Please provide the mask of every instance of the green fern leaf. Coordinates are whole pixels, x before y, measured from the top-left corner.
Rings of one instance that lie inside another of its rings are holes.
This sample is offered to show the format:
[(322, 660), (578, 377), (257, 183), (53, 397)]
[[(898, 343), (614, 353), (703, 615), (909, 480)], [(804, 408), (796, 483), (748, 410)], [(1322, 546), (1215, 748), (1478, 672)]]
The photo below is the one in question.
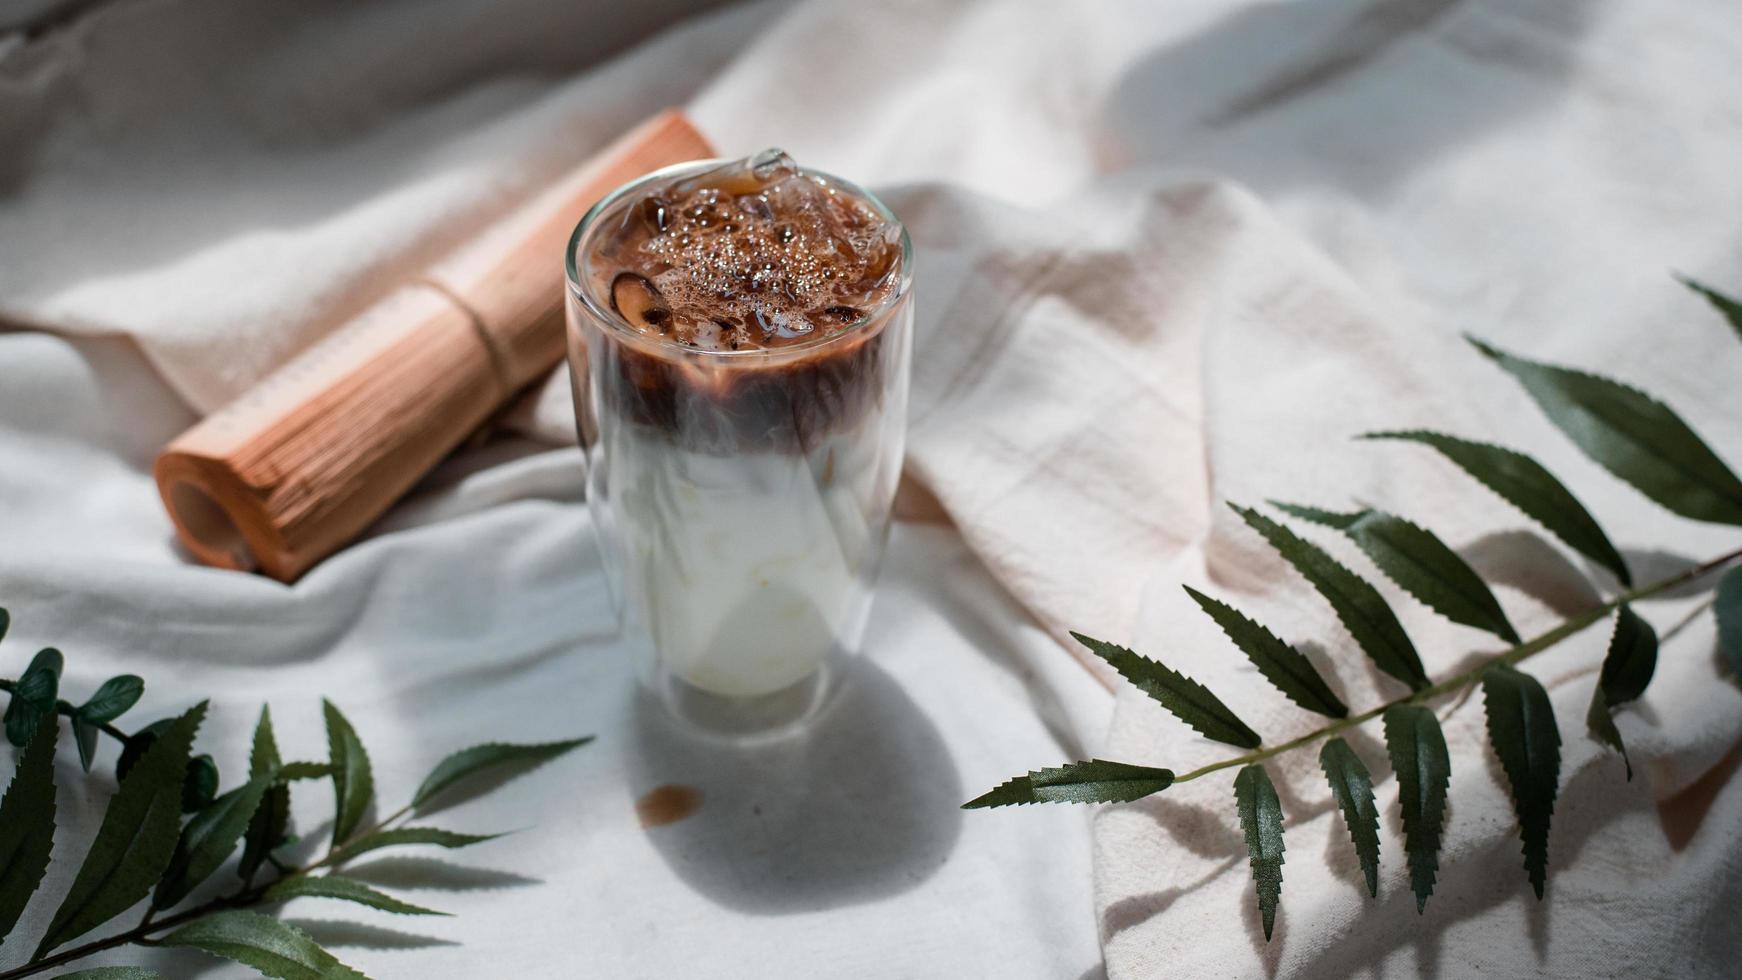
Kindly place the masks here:
[(51, 856), (55, 826), (56, 804), (53, 764), (59, 726), (53, 714), (43, 715), (0, 804), (0, 943), (4, 940), (17, 923), (44, 876)]
[(1519, 380), (1548, 417), (1589, 457), (1670, 511), (1697, 520), (1742, 525), (1742, 482), (1673, 410), (1640, 391), (1612, 379), (1519, 358), (1470, 337), (1471, 344)]
[(1260, 765), (1248, 765), (1241, 769), (1235, 780), (1236, 803), (1246, 842), (1266, 941), (1271, 938), (1283, 879), (1282, 868), (1284, 860), (1283, 817), (1277, 793), (1265, 769)]
[(1714, 608), (1718, 627), (1720, 645), (1728, 661), (1732, 676), (1742, 682), (1742, 565), (1729, 570), (1722, 578), (1717, 589)]
[(1157, 662), (1141, 656), (1128, 649), (1074, 632), (1072, 636), (1092, 652), (1106, 661), (1127, 680), (1191, 727), (1212, 740), (1245, 748), (1257, 748), (1261, 743), (1260, 737), (1242, 721), (1203, 685)]
[(1546, 877), (1548, 833), (1558, 787), (1560, 738), (1547, 692), (1536, 679), (1501, 661), (1486, 667), (1481, 676), (1490, 742), (1507, 776), (1522, 837), (1525, 867), (1538, 900), (1542, 899)]
[(1435, 449), (1574, 550), (1611, 571), (1623, 585), (1632, 585), (1631, 575), (1624, 561), (1594, 518), (1558, 479), (1530, 456), (1506, 448), (1423, 430), (1368, 432), (1362, 439), (1413, 441)]
[(54, 916), (37, 952), (42, 954), (105, 923), (147, 896), (172, 859), (178, 838), (182, 793), (192, 742), (208, 706), (202, 702), (165, 726), (122, 781), (119, 790), (109, 803), (100, 826), (71, 887)]
[[(238, 876), (245, 880), (251, 879), (273, 850), (284, 842), (290, 831), (290, 786), (276, 783), (267, 789), (252, 817), (244, 836), (243, 853), (237, 868)], [(276, 742), (268, 706), (263, 705), (253, 739), (250, 756), (250, 777), (255, 778), (280, 770), (283, 764)]]
[(1007, 781), (991, 791), (963, 805), (963, 810), (1051, 802), (1076, 803), (1130, 802), (1163, 791), (1173, 783), (1175, 774), (1171, 770), (1093, 759), (1035, 771)]
[(1492, 633), (1514, 644), (1522, 642), (1492, 592), (1469, 565), (1432, 532), (1402, 518), (1376, 510), (1340, 513), (1272, 501), (1273, 505), (1286, 513), (1340, 530), (1356, 543), (1393, 582), (1442, 616), (1454, 622)]
[(276, 770), (254, 777), (247, 783), (218, 797), (194, 816), (183, 829), (172, 859), (155, 892), (154, 904), (157, 909), (167, 909), (179, 902), (220, 867), (243, 837), (266, 793), (277, 780)]
[(1449, 755), (1439, 723), (1432, 711), (1416, 704), (1392, 706), (1383, 713), (1383, 725), (1388, 751), (1397, 779), (1406, 850), (1412, 886), (1420, 914), (1434, 889), (1445, 817), (1446, 796), (1450, 773)]
[(490, 743), (475, 746), (455, 752), (439, 762), (416, 791), (411, 804), (414, 811), (420, 814), (430, 812), (429, 804), (452, 786), (484, 773), (531, 769), (592, 741), (592, 735), (580, 738), (550, 743), (528, 744)]
[(356, 903), (394, 914), (446, 916), (450, 914), (405, 902), (353, 879), (333, 874), (316, 876), (294, 876), (281, 879), (268, 888), (263, 897), (268, 902), (286, 901), (299, 897), (329, 898)]
[(1376, 897), (1379, 865), (1378, 814), (1369, 770), (1351, 747), (1341, 738), (1330, 738), (1321, 749), (1319, 762), (1343, 815), (1370, 893)]
[(347, 861), (367, 852), (387, 847), (417, 845), (428, 845), (451, 849), (467, 847), (499, 838), (502, 834), (467, 834), (429, 827), (398, 827), (371, 832), (361, 836), (344, 847), (343, 856)]
[(336, 847), (349, 839), (359, 828), (374, 799), (374, 786), (370, 759), (354, 729), (338, 708), (329, 701), (323, 700), (323, 710), (328, 738), (336, 812), (333, 830), (333, 842)]
[(1230, 504), (1234, 511), (1255, 529), (1328, 600), (1339, 619), (1364, 651), (1382, 671), (1417, 690), (1428, 686), (1429, 681), (1413, 644), (1383, 597), (1367, 582), (1343, 566), (1322, 549), (1296, 536), (1293, 532), (1252, 509)]
[(1719, 292), (1689, 278), (1678, 277), (1678, 281), (1690, 289), (1704, 297), (1727, 321), (1736, 333), (1738, 339), (1742, 339), (1742, 304)]
[(259, 913), (238, 909), (218, 912), (195, 921), (168, 934), (160, 941), (161, 945), (196, 949), (239, 963), (278, 980), (366, 980), (364, 975), (344, 965), (298, 929)]
[(1346, 717), (1348, 710), (1305, 656), (1262, 625), (1242, 614), (1234, 608), (1188, 586), (1184, 589), (1247, 657), (1270, 683), (1301, 708), (1334, 718)]
[(1615, 627), (1587, 715), (1587, 726), (1591, 736), (1622, 753), (1629, 782), (1633, 774), (1630, 758), (1612, 715), (1615, 708), (1642, 695), (1654, 672), (1657, 658), (1658, 640), (1655, 631), (1625, 603), (1618, 608)]

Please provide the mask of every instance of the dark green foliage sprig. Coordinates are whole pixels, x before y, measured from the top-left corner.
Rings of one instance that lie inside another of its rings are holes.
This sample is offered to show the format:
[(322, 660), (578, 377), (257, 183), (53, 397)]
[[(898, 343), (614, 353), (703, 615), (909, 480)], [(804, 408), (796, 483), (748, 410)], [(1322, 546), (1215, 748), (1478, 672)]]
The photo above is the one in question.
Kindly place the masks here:
[(1657, 659), (1658, 638), (1653, 628), (1623, 603), (1618, 609), (1615, 627), (1587, 715), (1587, 727), (1593, 737), (1621, 753), (1629, 782), (1632, 777), (1631, 761), (1613, 717), (1613, 709), (1641, 697), (1654, 673)]
[[(335, 705), (323, 701), (329, 750), (326, 761), (282, 761), (268, 711), (263, 708), (253, 736), (247, 779), (219, 793), (219, 772), (209, 756), (192, 751), (208, 706), (205, 702), (128, 734), (114, 725), (142, 696), (145, 682), (130, 674), (109, 679), (77, 707), (59, 696), (64, 657), (51, 647), (37, 654), (17, 680), (0, 680), (0, 689), (10, 696), (4, 720), (8, 739), (22, 750), (11, 782), (0, 801), (0, 980), (37, 975), (127, 943), (190, 948), (240, 963), (272, 978), (362, 978), (300, 931), (256, 909), (299, 897), (338, 900), (400, 915), (446, 915), (382, 892), (342, 873), (345, 863), (377, 849), (408, 846), (467, 847), (500, 837), (403, 824), (411, 816), (431, 811), (445, 792), (465, 783), (486, 791), (495, 785), (475, 777), (512, 775), (556, 758), (589, 741), (591, 737), (541, 744), (488, 743), (453, 753), (437, 764), (406, 806), (371, 823), (376, 793), (370, 759), (355, 729)], [(10, 935), (45, 878), (56, 843), (55, 755), (62, 716), (69, 720), (81, 765), (90, 770), (102, 735), (120, 743), (116, 790), (64, 896), (30, 954)], [(323, 858), (295, 867), (276, 853), (295, 842), (290, 821), (290, 787), (308, 779), (330, 781), (336, 806), (331, 847)], [(241, 847), (234, 888), (198, 905), (185, 900), (223, 868)], [(101, 967), (63, 974), (60, 980), (152, 980), (160, 975), (139, 967)], [(69, 945), (146, 901), (147, 912), (135, 928), (69, 948)], [(11, 623), (7, 611), (0, 608), (0, 639)]]
[[(1370, 770), (1340, 733), (1380, 719), (1399, 801), (1405, 861), (1418, 910), (1423, 912), (1437, 881), (1451, 774), (1448, 746), (1431, 702), (1481, 686), (1490, 745), (1500, 764), (1517, 819), (1527, 880), (1540, 900), (1546, 892), (1552, 818), (1559, 789), (1561, 736), (1547, 691), (1517, 665), (1614, 613), (1615, 625), (1585, 720), (1590, 737), (1618, 752), (1631, 780), (1632, 765), (1613, 713), (1643, 695), (1657, 665), (1658, 637), (1631, 604), (1723, 572), (1712, 603), (1727, 668), (1742, 681), (1742, 549), (1730, 551), (1655, 582), (1639, 586), (1605, 531), (1565, 485), (1537, 461), (1515, 450), (1428, 430), (1371, 432), (1359, 438), (1413, 442), (1431, 447), (1580, 554), (1612, 574), (1625, 591), (1529, 640), (1522, 640), (1482, 577), (1430, 530), (1377, 509), (1343, 511), (1272, 502), (1284, 514), (1343, 533), (1397, 586), (1449, 621), (1486, 631), (1512, 644), (1460, 673), (1434, 682), (1389, 603), (1374, 586), (1319, 547), (1255, 509), (1231, 505), (1328, 603), (1357, 646), (1379, 670), (1410, 687), (1408, 694), (1352, 715), (1304, 654), (1228, 604), (1187, 586), (1190, 596), (1279, 692), (1301, 707), (1333, 719), (1320, 728), (1278, 744), (1267, 744), (1211, 691), (1186, 675), (1120, 645), (1072, 635), (1200, 734), (1250, 751), (1186, 772), (1101, 760), (1030, 771), (963, 805), (968, 809), (1043, 802), (1128, 802), (1222, 770), (1235, 769), (1236, 812), (1244, 833), (1266, 940), (1271, 937), (1282, 885), (1283, 813), (1264, 760), (1323, 741), (1318, 762), (1342, 815), (1371, 897), (1377, 897), (1380, 859), (1379, 822)], [(1590, 458), (1675, 515), (1742, 527), (1742, 479), (1669, 407), (1633, 387), (1601, 376), (1529, 360), (1471, 338), (1472, 346), (1518, 380), (1547, 417)], [(1721, 313), (1742, 340), (1742, 304), (1700, 283), (1682, 280)]]

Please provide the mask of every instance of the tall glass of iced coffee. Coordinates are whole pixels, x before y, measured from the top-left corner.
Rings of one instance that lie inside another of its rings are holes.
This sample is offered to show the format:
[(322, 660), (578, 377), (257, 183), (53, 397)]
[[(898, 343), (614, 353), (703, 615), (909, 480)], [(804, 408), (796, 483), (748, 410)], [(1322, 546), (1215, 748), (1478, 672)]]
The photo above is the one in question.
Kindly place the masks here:
[(823, 705), (863, 634), (903, 454), (912, 325), (910, 245), (902, 225), (875, 197), (850, 182), (800, 167), (777, 149), (737, 162), (706, 161), (669, 168), (625, 186), (595, 206), (578, 225), (568, 251), (567, 323), (578, 432), (588, 459), (588, 494), (623, 639), (635, 651), (651, 694), (695, 727), (734, 737), (789, 731)]

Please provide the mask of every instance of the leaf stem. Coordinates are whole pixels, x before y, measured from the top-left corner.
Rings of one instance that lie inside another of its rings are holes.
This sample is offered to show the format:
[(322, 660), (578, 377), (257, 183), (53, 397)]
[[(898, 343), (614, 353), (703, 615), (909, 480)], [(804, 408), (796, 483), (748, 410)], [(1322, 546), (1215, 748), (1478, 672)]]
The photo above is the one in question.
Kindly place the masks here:
[(143, 923), (135, 928), (113, 936), (69, 949), (53, 956), (33, 961), (23, 966), (0, 974), (0, 980), (12, 980), (41, 973), (102, 951), (129, 944), (154, 945), (147, 940), (150, 934), (170, 929), (221, 910), (246, 906), (257, 902), (266, 889), (260, 888), (214, 900), (165, 918)]
[[(139, 925), (125, 932), (69, 949), (53, 956), (38, 960), (0, 974), (0, 980), (13, 980), (41, 973), (102, 951), (129, 944), (150, 946), (159, 945), (151, 936), (219, 911), (258, 904), (271, 886), (282, 880), (306, 876), (315, 871), (345, 862), (349, 856), (345, 847), (340, 847), (316, 862), (301, 868), (285, 866), (273, 858), (272, 862), (282, 873), (272, 882), (258, 886), (245, 885), (242, 890), (161, 919), (153, 919), (151, 910)], [(355, 841), (381, 830), (411, 814), (413, 808), (409, 804), (355, 834), (350, 840)]]
[(1359, 714), (1343, 718), (1283, 743), (1263, 747), (1241, 755), (1203, 766), (1175, 777), (1174, 784), (1186, 782), (1220, 770), (1252, 764), (1332, 736), (1378, 717), (1392, 707), (1412, 703), (1422, 703), (1475, 682), (1483, 670), (1495, 663), (1517, 664), (1548, 649), (1606, 617), (1619, 605), (1644, 599), (1706, 576), (1742, 558), (1742, 549), (1736, 549), (1656, 582), (1627, 591), (1589, 611), (1566, 621), (1538, 636), (1485, 659), (1468, 670)]
[(320, 860), (303, 868), (286, 873), (283, 877), (305, 875), (309, 872), (343, 863), (350, 857), (348, 850), (351, 844), (386, 828), (391, 824), (409, 815), (412, 811), (412, 806), (408, 804), (372, 825), (358, 830), (348, 838), (346, 844), (334, 847)]

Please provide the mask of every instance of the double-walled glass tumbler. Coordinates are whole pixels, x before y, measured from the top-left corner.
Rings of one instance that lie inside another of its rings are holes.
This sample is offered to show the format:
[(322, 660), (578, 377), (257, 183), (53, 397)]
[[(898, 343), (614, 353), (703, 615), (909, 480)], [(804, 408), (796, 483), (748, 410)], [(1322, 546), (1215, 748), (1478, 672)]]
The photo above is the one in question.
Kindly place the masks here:
[[(636, 653), (647, 688), (678, 717), (705, 731), (738, 736), (786, 731), (821, 708), (862, 639), (903, 456), (912, 327), (910, 242), (892, 213), (866, 191), (836, 177), (797, 171), (830, 194), (851, 195), (889, 225), (894, 262), (871, 308), (834, 307), (837, 325), (783, 346), (694, 345), (629, 322), (623, 290), (647, 283), (624, 283), (612, 235), (674, 182), (723, 166), (704, 160), (657, 172), (620, 189), (593, 208), (577, 226), (568, 250), (567, 327), (578, 431), (588, 464), (587, 492), (623, 641)], [(728, 319), (715, 320), (721, 330), (748, 329)]]

